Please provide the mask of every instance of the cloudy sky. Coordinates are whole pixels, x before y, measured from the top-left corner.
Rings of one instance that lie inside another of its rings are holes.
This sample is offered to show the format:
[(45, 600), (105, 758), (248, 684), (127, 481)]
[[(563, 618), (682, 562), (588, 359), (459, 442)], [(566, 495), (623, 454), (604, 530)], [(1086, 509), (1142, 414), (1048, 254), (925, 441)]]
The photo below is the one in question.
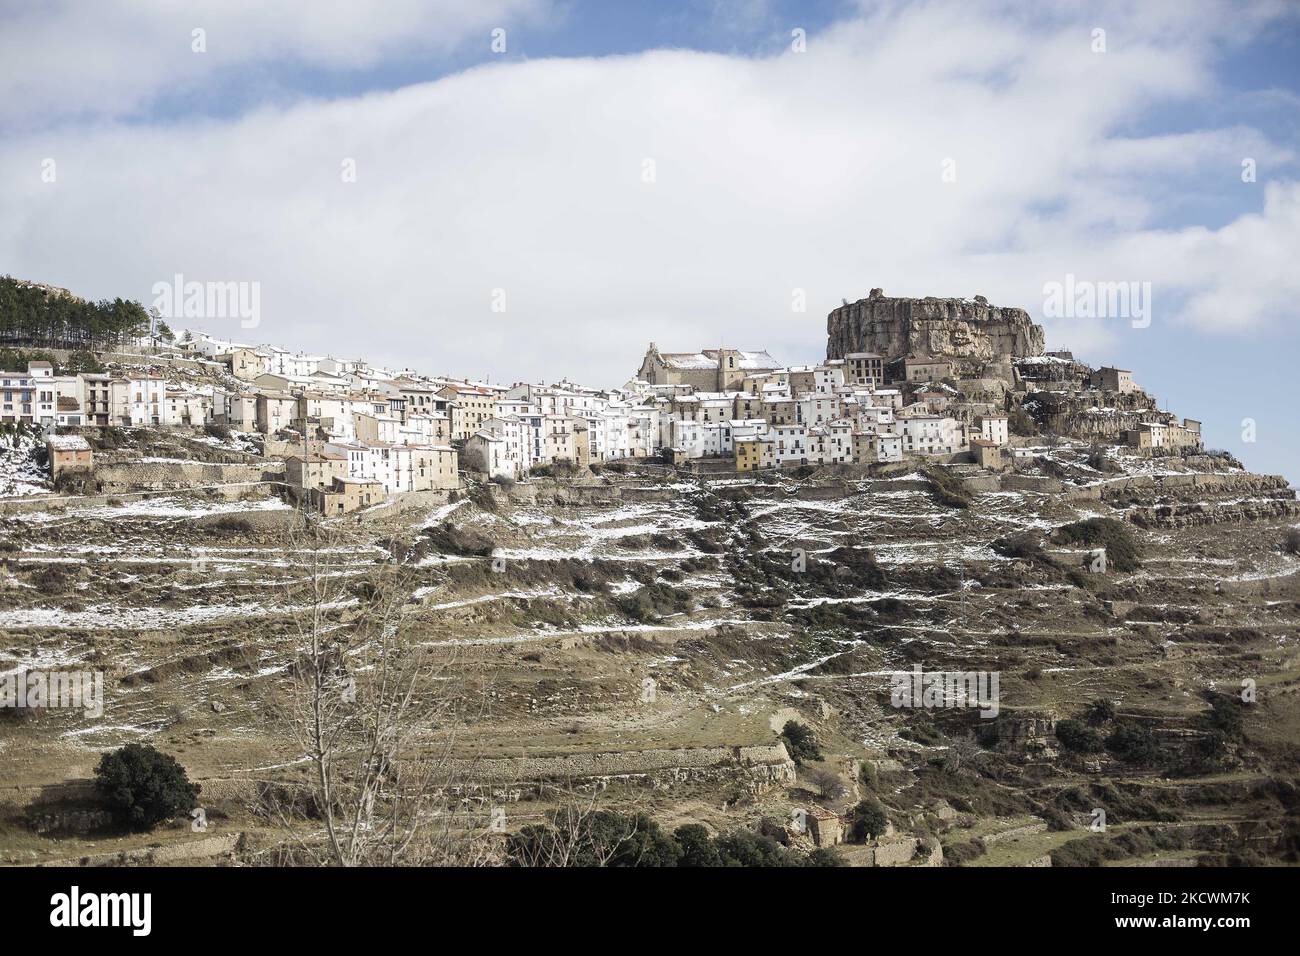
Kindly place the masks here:
[[(1205, 420), (1209, 445), (1230, 449), (1250, 467), (1300, 477), (1300, 417), (1295, 396), (1300, 348), (1300, 5), (1288, 2), (1008, 3), (783, 2), (779, 0), (388, 0), (382, 6), (290, 0), (93, 0), (31, 4), (0, 0), (0, 272), (64, 286), (83, 296), (154, 300), (154, 284), (173, 279), (259, 283), (260, 325), (246, 330), (235, 317), (172, 323), (257, 342), (500, 381), (570, 379), (621, 385), (651, 340), (666, 350), (763, 346), (790, 363), (824, 356), (826, 311), (879, 285), (892, 295), (987, 296), (993, 303), (1022, 306), (1047, 325), (1049, 342), (1094, 363), (1127, 367), (1166, 407)], [(1076, 281), (1151, 283), (1150, 319), (1047, 316), (1045, 285)]]

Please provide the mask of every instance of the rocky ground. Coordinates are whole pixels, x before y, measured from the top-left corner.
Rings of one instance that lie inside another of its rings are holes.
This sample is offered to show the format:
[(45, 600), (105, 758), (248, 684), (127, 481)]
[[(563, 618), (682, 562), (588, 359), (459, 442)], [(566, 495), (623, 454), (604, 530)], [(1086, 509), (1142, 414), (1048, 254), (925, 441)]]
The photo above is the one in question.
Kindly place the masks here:
[[(548, 776), (619, 809), (648, 811), (667, 826), (699, 821), (714, 829), (760, 828), (799, 843), (798, 811), (880, 803), (891, 824), (884, 842), (847, 848), (851, 862), (943, 861), (950, 864), (1293, 862), (1297, 849), (1297, 622), (1300, 618), (1300, 559), (1287, 547), (1299, 517), (1291, 490), (1213, 459), (1098, 458), (1083, 446), (1042, 447), (1015, 477), (902, 470), (878, 479), (833, 474), (692, 480), (652, 473), (483, 487), (436, 508), (389, 507), (342, 520), (327, 566), (337, 592), (328, 612), (343, 626), (398, 541), (406, 560), (404, 625), (421, 646), (451, 662), (442, 689), (460, 702), (456, 725), (436, 729), (506, 806), (510, 828), (538, 818), (554, 795)], [(102, 667), (108, 691), (103, 717), (52, 711), (5, 723), (0, 744), (6, 758), (0, 860), (15, 863), (128, 851), (150, 842), (191, 840), (187, 827), (138, 839), (43, 825), (31, 807), (73, 809), (101, 751), (134, 740), (174, 753), (203, 786), (214, 832), (247, 834), (238, 852), (248, 856), (284, 837), (255, 807), (258, 784), (296, 782), (304, 767), (273, 714), (298, 649), (302, 591), (316, 547), (291, 533), (292, 510), (256, 489), (244, 501), (184, 494), (0, 518), (0, 672), (33, 667)], [(999, 674), (998, 716), (985, 719), (971, 707), (893, 707), (891, 675), (919, 664), (926, 670)], [(1139, 549), (1133, 565), (1091, 573), (1088, 544), (1059, 529), (1093, 517), (1120, 521)], [(774, 745), (791, 719), (811, 728), (821, 752), (793, 766)]]

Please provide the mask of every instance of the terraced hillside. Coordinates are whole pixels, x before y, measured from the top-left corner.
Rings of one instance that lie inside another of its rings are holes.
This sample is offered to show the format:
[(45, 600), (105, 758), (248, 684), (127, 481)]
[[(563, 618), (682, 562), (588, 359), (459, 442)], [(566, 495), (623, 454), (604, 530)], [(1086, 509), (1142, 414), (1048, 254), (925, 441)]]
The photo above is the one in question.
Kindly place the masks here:
[[(5, 724), (0, 742), (7, 764), (0, 860), (23, 862), (137, 852), (201, 839), (184, 826), (137, 839), (98, 832), (84, 785), (103, 749), (141, 740), (176, 755), (200, 784), (210, 827), (201, 837), (242, 834), (219, 852), (257, 861), (286, 841), (286, 822), (266, 813), (263, 796), (311, 784), (302, 752), (278, 718), (302, 650), (304, 616), (344, 632), (366, 613), (376, 587), (400, 590), (400, 627), (442, 665), (423, 693), (455, 699), (455, 716), (425, 727), (424, 747), (449, 754), (458, 785), (484, 813), (499, 804), (512, 831), (568, 795), (597, 793), (603, 806), (648, 812), (663, 823), (758, 829), (801, 842), (800, 812), (880, 804), (889, 829), (844, 849), (850, 862), (986, 864), (1293, 860), (1297, 851), (1297, 623), (1300, 619), (1300, 558), (1293, 552), (1298, 503), (1284, 481), (1250, 475), (1220, 459), (1104, 458), (1069, 443), (1035, 450), (1034, 466), (1003, 478), (962, 466), (868, 477), (843, 474), (688, 480), (652, 472), (479, 488), (435, 508), (390, 506), (305, 529), (297, 512), (256, 490), (240, 502), (174, 495), (100, 507), (8, 515), (1, 522), (0, 671), (61, 667), (103, 668), (107, 687), (103, 716), (51, 710)], [(965, 706), (894, 707), (895, 674), (913, 669), (998, 675), (996, 717)], [(782, 731), (793, 720), (812, 731), (820, 753), (800, 752)], [(1094, 574), (1092, 534), (1106, 537), (1108, 569)]]

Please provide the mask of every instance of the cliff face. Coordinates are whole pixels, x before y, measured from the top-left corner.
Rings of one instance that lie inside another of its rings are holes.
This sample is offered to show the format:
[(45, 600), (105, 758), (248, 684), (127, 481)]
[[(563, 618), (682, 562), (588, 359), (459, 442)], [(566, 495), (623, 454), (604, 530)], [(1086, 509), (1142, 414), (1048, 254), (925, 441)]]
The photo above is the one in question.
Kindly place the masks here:
[(972, 300), (952, 298), (887, 298), (880, 289), (873, 289), (869, 297), (830, 312), (827, 323), (827, 359), (841, 358), (849, 352), (875, 352), (891, 359), (911, 354), (969, 358), (993, 361), (1040, 354), (1044, 351), (1044, 330), (1033, 323), (1024, 309), (991, 307), (981, 295)]

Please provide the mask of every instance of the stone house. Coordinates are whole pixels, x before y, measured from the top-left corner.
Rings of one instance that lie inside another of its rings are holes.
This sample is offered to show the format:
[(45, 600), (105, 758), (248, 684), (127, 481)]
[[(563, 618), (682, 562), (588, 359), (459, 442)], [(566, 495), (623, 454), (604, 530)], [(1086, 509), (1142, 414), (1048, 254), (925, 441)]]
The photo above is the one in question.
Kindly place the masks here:
[(329, 488), (312, 491), (313, 502), (318, 502), (322, 513), (328, 515), (345, 514), (383, 502), (387, 497), (384, 487), (380, 482), (371, 479), (343, 478), (336, 477)]
[(411, 491), (436, 490), (454, 490), (460, 487), (458, 453), (452, 447), (444, 445), (413, 445), (409, 446), (411, 450)]
[(947, 361), (929, 356), (908, 356), (903, 361), (903, 378), (907, 383), (936, 382), (951, 377), (952, 371), (951, 364)]
[(815, 805), (806, 813), (808, 831), (817, 847), (831, 847), (843, 843), (844, 831), (843, 822), (838, 814), (819, 806)]
[(994, 471), (1001, 471), (1004, 466), (1004, 462), (1001, 445), (985, 438), (975, 438), (970, 441), (970, 449), (973, 460), (982, 468)]
[(880, 385), (884, 383), (884, 364), (885, 360), (883, 356), (872, 352), (852, 352), (845, 355), (845, 379), (848, 383), (860, 385)]
[(290, 428), (297, 415), (297, 397), (286, 392), (274, 391), (263, 391), (258, 393), (256, 400), (256, 426), (258, 431), (268, 435), (274, 434), (282, 429)]
[(788, 383), (790, 393), (795, 396), (803, 396), (814, 391), (816, 375), (814, 366), (793, 366), (788, 371)]
[(286, 482), (291, 496), (298, 499), (333, 487), (336, 479), (348, 478), (348, 460), (346, 455), (336, 450), (321, 446), (311, 448), (309, 453), (288, 456), (285, 461)]
[[(399, 416), (386, 412), (381, 413), (373, 412), (354, 411), (352, 416), (353, 434), (352, 440), (365, 443), (397, 443), (403, 441), (403, 424)], [(417, 434), (417, 443), (429, 442), (430, 438), (421, 434)], [(334, 436), (340, 440), (344, 440), (343, 435)]]
[(49, 435), (46, 439), (46, 443), (51, 471), (51, 477), (57, 479), (59, 475), (68, 472), (93, 470), (93, 452), (88, 442), (79, 435)]
[(214, 395), (214, 419), (236, 430), (246, 432), (254, 431), (257, 426), (257, 393), (250, 391), (245, 392), (228, 390), (218, 390)]
[(872, 395), (872, 404), (878, 407), (886, 407), (897, 410), (903, 407), (904, 402), (901, 390), (897, 389), (882, 389), (878, 388), (873, 390)]
[(1188, 418), (1184, 419), (1175, 438), (1180, 447), (1198, 450), (1203, 449), (1201, 430), (1202, 422)]
[(495, 415), (496, 393), (490, 389), (466, 384), (444, 386), (436, 393), (438, 398), (448, 403), (446, 409), (449, 416), (452, 441), (466, 441), (476, 434), (484, 422)]
[(185, 389), (166, 389), (165, 394), (165, 402), (163, 406), (163, 424), (169, 426), (192, 427), (201, 427), (213, 419), (213, 396), (208, 393)]
[(548, 463), (564, 461), (578, 468), (586, 468), (591, 462), (589, 438), (586, 420), (577, 416), (561, 415), (547, 415), (544, 422), (544, 462)]
[(1200, 422), (1185, 418), (1181, 425), (1175, 419), (1168, 422), (1141, 422), (1136, 429), (1126, 430), (1123, 435), (1126, 444), (1141, 451), (1149, 451), (1157, 449), (1200, 450), (1202, 446)]
[(801, 407), (798, 399), (785, 397), (779, 397), (764, 400), (762, 411), (763, 416), (771, 426), (787, 426), (801, 423)]
[(1102, 367), (1093, 372), (1089, 379), (1092, 387), (1112, 392), (1125, 393), (1140, 391), (1140, 388), (1133, 380), (1131, 371), (1110, 367)]
[(268, 357), (263, 353), (249, 347), (233, 347), (230, 351), (216, 356), (216, 360), (228, 366), (232, 376), (242, 381), (252, 382), (270, 370)]

